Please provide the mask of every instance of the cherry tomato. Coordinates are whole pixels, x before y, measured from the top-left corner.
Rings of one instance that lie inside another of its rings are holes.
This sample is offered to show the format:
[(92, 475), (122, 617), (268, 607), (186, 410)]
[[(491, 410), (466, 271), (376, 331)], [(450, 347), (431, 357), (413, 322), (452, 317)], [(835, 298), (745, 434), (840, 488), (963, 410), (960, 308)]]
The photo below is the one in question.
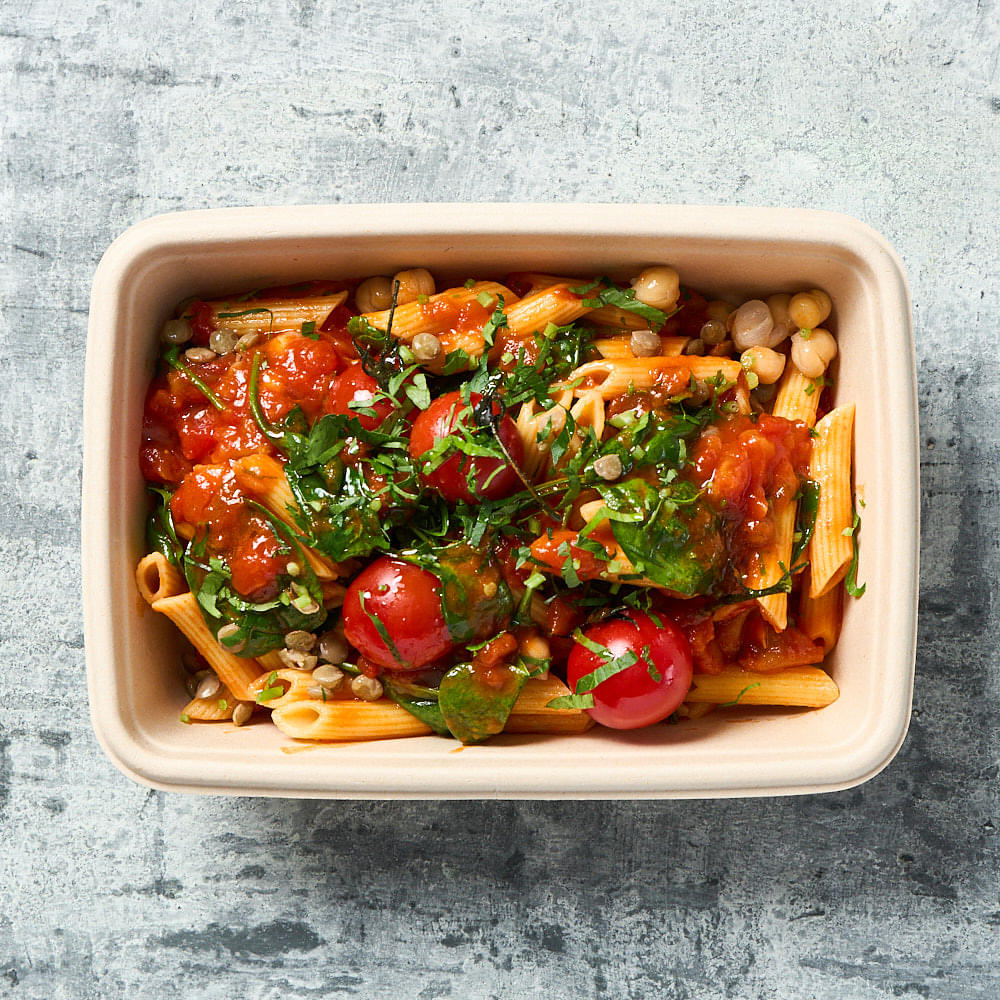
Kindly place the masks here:
[[(426, 484), (440, 493), (445, 499), (453, 502), (461, 500), (474, 503), (484, 499), (500, 499), (517, 491), (521, 483), (515, 468), (503, 458), (475, 457), (455, 453), (434, 470), (422, 477)], [(411, 430), (409, 450), (412, 457), (418, 459), (433, 448), (436, 441), (448, 436), (459, 426), (469, 427), (470, 415), (459, 391), (437, 397), (426, 410), (418, 415)], [(505, 414), (500, 424), (498, 434), (500, 440), (515, 463), (519, 464), (523, 457), (523, 446), (513, 420)], [(474, 407), (483, 398), (474, 392), (469, 398)], [(475, 491), (469, 489), (469, 473), (475, 483)]]
[[(330, 390), (326, 408), (329, 413), (356, 416), (364, 430), (374, 430), (385, 421), (395, 408), (392, 402), (383, 396), (372, 402), (381, 393), (378, 384), (364, 369), (359, 361), (349, 367), (335, 379)], [(374, 413), (360, 413), (356, 406), (370, 408)]]
[[(615, 658), (630, 651), (639, 657), (638, 662), (603, 681), (593, 689), (594, 707), (586, 711), (600, 724), (617, 729), (631, 729), (643, 727), (665, 719), (680, 706), (692, 683), (692, 654), (684, 634), (675, 623), (658, 615), (654, 618), (642, 612), (628, 611), (625, 618), (597, 624), (584, 630), (585, 638), (606, 648)], [(603, 666), (607, 659), (577, 643), (570, 653), (567, 670), (567, 683), (574, 692), (579, 679)]]
[(452, 649), (453, 642), (442, 612), (440, 580), (429, 571), (399, 559), (386, 556), (378, 559), (365, 568), (349, 585), (344, 599), (343, 618), (346, 638), (365, 658), (383, 667), (396, 671), (418, 669), (439, 658)]

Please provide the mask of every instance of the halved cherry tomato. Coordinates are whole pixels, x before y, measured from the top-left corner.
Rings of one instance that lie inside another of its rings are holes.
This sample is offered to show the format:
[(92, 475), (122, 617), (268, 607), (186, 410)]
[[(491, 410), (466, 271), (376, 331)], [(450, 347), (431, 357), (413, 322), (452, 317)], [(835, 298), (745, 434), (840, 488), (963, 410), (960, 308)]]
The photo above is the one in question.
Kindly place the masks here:
[[(447, 500), (454, 502), (461, 500), (473, 503), (486, 499), (500, 499), (516, 492), (521, 482), (516, 470), (506, 459), (478, 456), (473, 458), (457, 451), (435, 469), (422, 476), (427, 485), (436, 490)], [(419, 459), (433, 448), (436, 442), (460, 428), (472, 429), (469, 407), (464, 403), (459, 391), (440, 396), (431, 403), (430, 407), (418, 415), (411, 430), (409, 450), (413, 459)], [(512, 418), (504, 414), (499, 426), (498, 437), (515, 464), (519, 464), (523, 458), (523, 446)], [(472, 392), (470, 402), (473, 407), (482, 400), (480, 395)], [(470, 476), (475, 488), (470, 490)]]
[[(330, 413), (356, 417), (364, 430), (374, 430), (385, 421), (395, 408), (392, 402), (382, 394), (376, 380), (365, 371), (363, 365), (360, 362), (353, 364), (337, 377), (333, 383), (328, 396), (326, 410)], [(372, 410), (373, 414), (359, 411), (359, 407)]]
[(418, 669), (439, 658), (452, 649), (453, 642), (442, 612), (440, 580), (429, 571), (400, 559), (386, 556), (378, 559), (365, 568), (349, 585), (344, 599), (343, 618), (346, 638), (364, 657), (380, 666), (397, 671)]
[[(604, 647), (615, 657), (631, 652), (639, 658), (637, 662), (603, 681), (593, 689), (594, 707), (586, 711), (600, 724), (617, 729), (631, 729), (643, 727), (665, 719), (679, 707), (691, 687), (693, 670), (691, 650), (681, 629), (669, 619), (629, 610), (624, 617), (595, 625), (583, 630), (587, 639)], [(606, 665), (607, 658), (577, 643), (570, 654), (567, 669), (567, 682), (574, 692), (579, 679)]]

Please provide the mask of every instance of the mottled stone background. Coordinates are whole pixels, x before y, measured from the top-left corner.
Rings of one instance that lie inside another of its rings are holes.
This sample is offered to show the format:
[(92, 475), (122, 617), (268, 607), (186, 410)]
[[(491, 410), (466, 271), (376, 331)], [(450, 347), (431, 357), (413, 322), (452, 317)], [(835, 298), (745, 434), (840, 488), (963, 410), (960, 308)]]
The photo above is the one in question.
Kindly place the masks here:
[[(21, 998), (559, 997), (994, 998), (1000, 993), (998, 866), (998, 408), (998, 17), (993, 0), (724, 4), (606, 0), (559, 4), (217, 0), (199, 3), (8, 0), (0, 6), (0, 104), (3, 114), (0, 538), (0, 995)], [(912, 280), (921, 386), (923, 527), (920, 645), (911, 733), (897, 761), (868, 785), (841, 794), (776, 800), (660, 803), (326, 803), (193, 798), (147, 791), (120, 775), (97, 748), (87, 716), (80, 600), (79, 503), (83, 358), (90, 279), (104, 247), (135, 220), (173, 209), (266, 203), (555, 199), (814, 206), (852, 213), (885, 233), (901, 253)]]

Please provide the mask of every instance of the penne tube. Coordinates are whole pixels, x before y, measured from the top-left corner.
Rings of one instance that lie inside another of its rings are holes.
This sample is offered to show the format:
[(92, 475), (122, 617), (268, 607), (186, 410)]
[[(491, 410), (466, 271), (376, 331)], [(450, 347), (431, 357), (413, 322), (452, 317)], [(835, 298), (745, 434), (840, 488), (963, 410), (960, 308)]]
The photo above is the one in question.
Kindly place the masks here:
[(376, 701), (344, 700), (332, 700), (324, 701), (313, 699), (293, 701), (273, 710), (270, 718), (280, 731), (291, 738), (324, 741), (363, 741), (431, 734), (432, 730), (396, 703), (384, 698)]
[[(797, 503), (792, 499), (772, 514), (774, 525), (774, 539), (768, 547), (757, 554), (755, 563), (750, 573), (748, 586), (752, 589), (761, 589), (772, 586), (780, 581), (786, 570), (791, 570), (790, 562), (793, 549)], [(787, 626), (787, 612), (788, 594), (779, 593), (758, 598), (758, 604), (765, 620), (777, 631), (783, 631)]]
[[(635, 357), (632, 352), (630, 344), (630, 335), (595, 339), (592, 343), (604, 359), (631, 359)], [(687, 342), (687, 338), (682, 337), (664, 336), (660, 338), (661, 344), (661, 355), (665, 357), (672, 357), (681, 355), (683, 348)], [(593, 320), (596, 313), (587, 318)]]
[(853, 555), (852, 529), (853, 511), (851, 488), (851, 458), (855, 405), (851, 403), (833, 410), (817, 423), (809, 476), (819, 484), (819, 499), (815, 526), (808, 553), (811, 570), (810, 597), (817, 598), (834, 588), (844, 577)]
[(599, 391), (603, 399), (610, 400), (629, 391), (646, 390), (658, 385), (676, 384), (678, 393), (687, 388), (691, 378), (701, 381), (709, 381), (720, 376), (730, 385), (736, 385), (743, 371), (740, 361), (726, 358), (691, 356), (663, 356), (637, 359), (604, 359), (585, 363), (573, 371), (567, 380), (568, 385), (575, 383), (573, 390), (578, 397), (592, 390)]
[(252, 700), (248, 685), (261, 674), (261, 667), (255, 659), (239, 657), (222, 647), (206, 624), (193, 594), (188, 592), (157, 600), (152, 606), (154, 610), (168, 616), (215, 671), (222, 683), (240, 700)]
[(790, 420), (801, 420), (811, 428), (815, 423), (820, 394), (814, 380), (804, 377), (792, 364), (787, 364), (779, 386), (773, 409), (773, 415)]
[(835, 647), (840, 631), (843, 609), (843, 589), (839, 587), (832, 587), (819, 597), (811, 597), (809, 585), (804, 585), (801, 592), (797, 626), (809, 639), (822, 644), (825, 652), (828, 653)]
[[(231, 464), (238, 486), (269, 510), (273, 515), (297, 533), (299, 529), (292, 514), (298, 508), (281, 464), (271, 456), (256, 454), (234, 460)], [(321, 582), (337, 579), (341, 572), (339, 565), (314, 549), (300, 542), (303, 554), (310, 567)]]
[(810, 707), (823, 707), (837, 700), (840, 691), (830, 676), (819, 667), (796, 667), (773, 673), (761, 674), (729, 668), (718, 674), (695, 674), (692, 687), (686, 698), (687, 702), (693, 704), (707, 702), (721, 706), (734, 702), (740, 705), (776, 705)]
[[(261, 675), (248, 686), (255, 702), (263, 691), (275, 687), (284, 689), (284, 694), (258, 703), (264, 707), (272, 710), (293, 702), (312, 699), (307, 690), (317, 684), (311, 672), (282, 666)], [(349, 684), (345, 682), (337, 692), (328, 692), (328, 699), (339, 697), (351, 697)], [(346, 688), (346, 696), (340, 692)]]
[[(354, 741), (426, 735), (433, 731), (400, 706), (386, 699), (370, 702), (346, 699), (320, 700), (306, 698), (284, 701), (272, 711), (272, 720), (281, 731), (292, 738), (325, 741)], [(583, 711), (576, 709), (554, 709), (546, 707), (550, 700), (570, 693), (568, 687), (556, 677), (528, 679), (510, 714), (504, 731), (511, 733), (582, 733), (593, 725), (592, 719)]]
[[(794, 541), (797, 501), (792, 501), (773, 513), (775, 532), (773, 543), (759, 554), (748, 575), (748, 586), (752, 589), (762, 589), (775, 585), (787, 570), (791, 570), (790, 562)], [(772, 415), (791, 420), (799, 420), (812, 427), (815, 422), (820, 393), (813, 380), (807, 378), (791, 365), (787, 365), (780, 383)], [(788, 594), (774, 594), (757, 600), (762, 614), (768, 623), (778, 631), (783, 631), (787, 626)]]
[[(445, 352), (461, 349), (473, 357), (481, 355), (484, 348), (482, 332), (484, 309), (492, 312), (501, 296), (507, 310), (518, 298), (507, 286), (494, 282), (478, 282), (470, 288), (451, 288), (432, 296), (424, 303), (414, 301), (398, 306), (393, 314), (391, 332), (394, 337), (407, 344), (420, 333), (430, 333), (438, 337)], [(390, 310), (363, 314), (363, 318), (379, 330), (387, 330)], [(463, 317), (463, 307), (468, 307), (471, 316)]]
[(240, 702), (226, 686), (222, 685), (219, 691), (215, 696), (208, 698), (194, 698), (182, 709), (182, 715), (186, 716), (189, 721), (202, 721), (207, 722), (224, 721), (232, 718), (235, 708)]
[(229, 328), (240, 334), (262, 331), (272, 333), (288, 331), (295, 332), (300, 331), (303, 324), (309, 322), (314, 323), (317, 328), (321, 327), (332, 311), (347, 299), (347, 290), (330, 295), (312, 298), (263, 300), (246, 302), (212, 301), (212, 320), (216, 328)]
[(161, 552), (154, 552), (145, 556), (139, 563), (136, 570), (136, 582), (141, 595), (151, 606), (157, 600), (177, 595), (187, 590), (187, 585), (182, 573)]
[(571, 282), (564, 282), (530, 294), (506, 309), (508, 328), (514, 338), (523, 340), (543, 331), (550, 323), (559, 326), (569, 323), (593, 310), (583, 304), (583, 299), (569, 291)]
[(547, 707), (549, 701), (571, 693), (565, 683), (552, 675), (546, 678), (532, 678), (526, 682), (508, 718), (504, 731), (508, 733), (582, 733), (595, 724), (587, 713), (578, 709), (553, 709)]
[(523, 457), (520, 464), (522, 470), (529, 478), (537, 480), (547, 469), (549, 462), (549, 453), (553, 442), (565, 425), (567, 413), (572, 404), (573, 395), (571, 390), (565, 390), (555, 396), (556, 405), (547, 410), (537, 408), (533, 399), (521, 405), (516, 422), (518, 434), (522, 441)]

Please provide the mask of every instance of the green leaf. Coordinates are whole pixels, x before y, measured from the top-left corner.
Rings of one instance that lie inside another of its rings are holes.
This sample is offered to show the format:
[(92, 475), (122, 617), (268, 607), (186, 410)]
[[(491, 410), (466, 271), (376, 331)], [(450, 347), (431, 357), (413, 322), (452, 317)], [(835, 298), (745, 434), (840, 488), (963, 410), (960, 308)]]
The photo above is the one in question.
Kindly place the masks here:
[(438, 694), (436, 689), (419, 688), (415, 685), (383, 675), (382, 680), (384, 690), (386, 695), (440, 735), (449, 736), (450, 731), (441, 711), (438, 701)]
[(576, 295), (588, 295), (600, 287), (598, 294), (584, 300), (584, 304), (592, 308), (599, 308), (604, 305), (610, 305), (638, 315), (645, 319), (655, 328), (662, 327), (673, 313), (669, 314), (637, 300), (634, 289), (625, 289), (613, 285), (607, 277), (586, 285), (569, 289)]
[(860, 598), (865, 593), (866, 584), (858, 585), (857, 578), (859, 559), (859, 551), (858, 532), (861, 522), (860, 516), (855, 509), (852, 524), (852, 559), (845, 580), (845, 588), (848, 595), (855, 598)]
[(720, 579), (725, 563), (725, 548), (718, 519), (691, 484), (682, 480), (667, 484), (656, 490), (643, 480), (633, 479), (623, 483), (595, 485), (609, 510), (633, 515), (631, 520), (612, 520), (612, 533), (636, 571), (664, 588), (687, 597), (708, 593)]
[(147, 489), (156, 499), (155, 506), (148, 519), (146, 531), (147, 549), (151, 552), (156, 551), (162, 553), (174, 566), (180, 566), (183, 555), (183, 547), (176, 533), (170, 506), (172, 493), (167, 490), (147, 484)]
[(806, 549), (814, 533), (819, 502), (820, 486), (815, 480), (807, 479), (802, 482), (796, 518), (796, 533), (798, 537), (791, 558), (791, 565), (794, 567)]
[(501, 664), (490, 668), (488, 678), (469, 663), (458, 664), (446, 673), (439, 688), (439, 705), (444, 720), (453, 735), (463, 743), (475, 743), (501, 732), (530, 672), (526, 665), (519, 660), (509, 664)]

